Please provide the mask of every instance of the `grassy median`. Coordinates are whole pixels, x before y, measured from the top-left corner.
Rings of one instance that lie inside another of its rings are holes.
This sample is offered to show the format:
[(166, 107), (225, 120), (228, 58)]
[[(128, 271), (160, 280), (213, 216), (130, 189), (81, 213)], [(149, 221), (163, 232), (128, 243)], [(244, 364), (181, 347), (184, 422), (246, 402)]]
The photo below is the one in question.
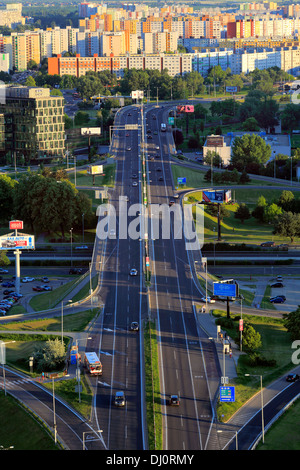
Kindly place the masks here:
[(154, 322), (147, 322), (144, 331), (144, 343), (145, 365), (145, 378), (146, 400), (146, 409), (148, 432), (148, 442), (149, 450), (163, 450), (162, 427), (161, 398), (160, 389), (157, 340), (157, 334)]

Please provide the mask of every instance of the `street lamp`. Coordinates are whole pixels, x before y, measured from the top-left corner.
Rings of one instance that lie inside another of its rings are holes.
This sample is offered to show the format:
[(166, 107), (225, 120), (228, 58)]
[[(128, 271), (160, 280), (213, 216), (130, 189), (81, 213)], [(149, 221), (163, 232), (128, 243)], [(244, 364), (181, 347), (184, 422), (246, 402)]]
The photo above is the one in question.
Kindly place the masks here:
[(263, 406), (263, 397), (262, 380), (262, 375), (258, 375), (246, 374), (244, 375), (247, 376), (260, 377), (260, 381), (261, 395), (261, 406), (262, 424), (262, 441), (264, 444), (264, 423)]
[(72, 236), (73, 228), (71, 228), (70, 231), (70, 235), (71, 249), (71, 268), (73, 264), (72, 255)]

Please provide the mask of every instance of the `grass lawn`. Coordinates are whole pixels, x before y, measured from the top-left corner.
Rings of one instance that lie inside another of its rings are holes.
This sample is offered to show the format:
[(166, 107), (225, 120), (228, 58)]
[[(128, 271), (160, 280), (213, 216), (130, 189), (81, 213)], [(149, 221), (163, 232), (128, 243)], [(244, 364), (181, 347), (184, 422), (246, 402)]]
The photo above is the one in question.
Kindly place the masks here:
[[(113, 187), (115, 182), (115, 172), (116, 166), (113, 162), (113, 164), (107, 164), (103, 165), (104, 175), (99, 175), (95, 176), (95, 186), (104, 186)], [(80, 170), (76, 169), (76, 187), (85, 186), (93, 186), (93, 180), (92, 176), (87, 173), (87, 170)], [(75, 174), (70, 172), (69, 174), (69, 178), (72, 183), (75, 184)]]
[[(258, 245), (265, 241), (273, 241), (277, 244), (290, 242), (289, 238), (279, 236), (273, 234), (273, 224), (260, 223), (253, 217), (242, 222), (234, 217), (235, 211), (237, 210), (238, 204), (243, 202), (247, 204), (251, 212), (255, 208), (259, 195), (263, 195), (269, 203), (277, 201), (282, 191), (281, 190), (261, 189), (258, 194), (257, 190), (248, 186), (248, 188), (234, 189), (236, 204), (225, 205), (229, 213), (229, 217), (224, 218), (221, 224), (221, 233), (222, 241), (229, 243), (242, 243)], [(206, 243), (216, 241), (217, 227), (217, 218), (212, 216), (206, 210), (205, 215), (205, 225), (204, 234)], [(202, 197), (202, 191), (196, 191), (189, 196), (189, 202), (193, 202), (200, 201)], [(295, 244), (300, 243), (300, 238), (295, 238)]]
[(260, 442), (256, 449), (257, 450), (300, 450), (299, 430), (300, 414), (300, 401), (298, 400), (279, 418), (265, 434), (264, 443)]
[[(5, 324), (0, 325), (0, 331), (6, 331), (15, 330), (26, 331), (55, 332), (60, 331), (61, 327), (61, 318), (59, 314), (57, 317), (41, 319), (39, 320), (29, 320), (22, 322), (13, 322)], [(64, 315), (64, 331), (67, 335), (67, 332), (72, 332), (83, 331), (98, 312), (98, 309), (90, 309), (88, 310), (68, 315)]]
[(0, 429), (0, 442), (4, 449), (14, 445), (14, 450), (60, 450), (59, 446), (55, 445), (54, 441), (40, 421), (37, 420), (29, 411), (24, 409), (21, 404), (12, 397), (1, 393), (0, 396), (0, 420), (1, 424)]
[(54, 307), (63, 299), (65, 295), (72, 287), (78, 280), (78, 275), (75, 278), (59, 287), (51, 291), (45, 293), (39, 294), (31, 298), (30, 302), (30, 306), (36, 311), (46, 310)]

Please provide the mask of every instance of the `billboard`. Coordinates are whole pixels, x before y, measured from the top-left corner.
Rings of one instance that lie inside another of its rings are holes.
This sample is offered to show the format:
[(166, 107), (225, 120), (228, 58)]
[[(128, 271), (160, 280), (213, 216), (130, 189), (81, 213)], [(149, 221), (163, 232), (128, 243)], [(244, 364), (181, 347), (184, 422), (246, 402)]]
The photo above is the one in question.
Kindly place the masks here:
[(0, 250), (4, 250), (27, 249), (35, 249), (35, 237), (31, 235), (13, 236), (5, 235), (0, 237)]
[(87, 173), (91, 175), (103, 174), (103, 165), (89, 165), (87, 169)]
[(23, 228), (23, 221), (15, 220), (11, 221), (9, 221), (9, 229), (12, 230), (22, 230)]
[(237, 93), (238, 89), (238, 87), (234, 86), (226, 86), (226, 92), (231, 93)]
[(237, 287), (238, 287), (236, 283), (217, 282), (213, 282), (213, 295), (223, 297), (232, 297), (236, 298), (238, 294), (237, 291)]
[(205, 203), (226, 203), (231, 201), (231, 190), (218, 190), (214, 191), (203, 191), (202, 194), (202, 202)]
[(140, 90), (136, 90), (131, 92), (131, 98), (134, 99), (143, 99), (144, 97), (144, 92)]
[(177, 108), (177, 113), (190, 113), (194, 112), (194, 105), (178, 105)]
[(93, 128), (81, 128), (81, 135), (101, 135), (101, 128), (97, 127)]

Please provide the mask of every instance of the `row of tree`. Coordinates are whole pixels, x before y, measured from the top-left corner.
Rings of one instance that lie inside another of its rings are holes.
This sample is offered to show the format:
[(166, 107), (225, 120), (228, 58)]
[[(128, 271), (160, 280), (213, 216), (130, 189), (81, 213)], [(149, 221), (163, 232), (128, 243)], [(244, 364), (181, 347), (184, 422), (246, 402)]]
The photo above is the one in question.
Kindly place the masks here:
[(38, 173), (28, 172), (20, 176), (18, 180), (15, 180), (6, 175), (0, 175), (0, 216), (2, 223), (12, 219), (20, 219), (29, 227), (33, 233), (44, 232), (61, 232), (63, 239), (66, 233), (72, 228), (81, 227), (83, 212), (85, 215), (85, 223), (87, 228), (91, 224), (95, 223), (92, 211), (92, 204), (90, 199), (83, 192), (79, 192), (69, 180), (64, 170), (60, 170), (52, 172), (48, 167), (44, 170)]

